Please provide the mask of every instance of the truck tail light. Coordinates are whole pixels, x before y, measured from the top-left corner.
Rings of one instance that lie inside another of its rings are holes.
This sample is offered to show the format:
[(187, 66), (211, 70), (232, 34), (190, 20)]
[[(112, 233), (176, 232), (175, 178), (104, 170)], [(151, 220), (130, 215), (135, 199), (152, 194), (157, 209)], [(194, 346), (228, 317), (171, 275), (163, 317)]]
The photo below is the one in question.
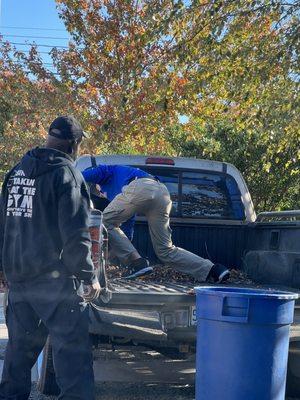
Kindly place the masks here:
[(150, 164), (167, 165), (175, 165), (175, 164), (174, 160), (170, 158), (156, 157), (148, 157), (145, 162), (146, 164)]

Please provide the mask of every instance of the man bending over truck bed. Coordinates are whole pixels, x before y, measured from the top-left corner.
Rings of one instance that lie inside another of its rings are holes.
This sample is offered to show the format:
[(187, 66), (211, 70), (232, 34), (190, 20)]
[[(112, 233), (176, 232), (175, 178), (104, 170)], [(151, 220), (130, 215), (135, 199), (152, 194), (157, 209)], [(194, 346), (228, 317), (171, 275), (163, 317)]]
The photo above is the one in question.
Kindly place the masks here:
[(133, 245), (120, 228), (121, 224), (128, 220), (137, 213), (145, 215), (148, 222), (151, 239), (155, 253), (162, 262), (171, 266), (176, 270), (185, 273), (190, 274), (199, 281), (204, 281), (211, 277), (216, 282), (223, 282), (230, 276), (227, 268), (220, 264), (213, 264), (210, 260), (202, 258), (188, 251), (173, 245), (169, 223), (169, 217), (172, 204), (168, 190), (157, 178), (137, 168), (119, 165), (102, 165), (87, 169), (82, 173), (87, 182), (98, 184), (111, 202), (104, 210), (103, 219), (104, 224), (108, 230), (109, 240), (115, 254), (122, 263), (127, 266), (129, 271), (126, 278), (131, 279), (151, 273), (153, 269), (149, 265), (148, 259), (142, 258)]

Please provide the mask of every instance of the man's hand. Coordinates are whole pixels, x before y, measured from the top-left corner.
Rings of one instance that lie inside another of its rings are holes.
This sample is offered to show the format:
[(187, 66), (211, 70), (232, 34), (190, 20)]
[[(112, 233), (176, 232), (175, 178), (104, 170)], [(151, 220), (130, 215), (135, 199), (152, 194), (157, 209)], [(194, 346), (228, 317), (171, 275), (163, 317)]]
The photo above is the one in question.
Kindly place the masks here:
[(98, 298), (102, 290), (102, 289), (98, 281), (90, 285), (83, 285), (83, 294), (82, 296), (83, 298), (86, 302), (90, 302)]

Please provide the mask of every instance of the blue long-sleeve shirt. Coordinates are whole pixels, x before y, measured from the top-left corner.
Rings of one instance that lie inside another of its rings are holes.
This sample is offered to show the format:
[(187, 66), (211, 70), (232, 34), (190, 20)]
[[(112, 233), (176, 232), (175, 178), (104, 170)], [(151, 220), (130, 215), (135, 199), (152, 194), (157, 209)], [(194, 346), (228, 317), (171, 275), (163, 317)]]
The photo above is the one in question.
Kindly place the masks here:
[[(86, 181), (89, 182), (100, 185), (101, 186), (101, 190), (111, 202), (116, 196), (122, 192), (122, 188), (127, 185), (133, 180), (137, 178), (143, 178), (152, 177), (151, 175), (141, 170), (141, 169), (128, 166), (118, 165), (109, 165), (103, 164), (96, 167), (88, 169), (82, 172), (83, 175)], [(122, 225), (122, 229), (129, 239), (132, 239), (133, 235), (134, 227), (134, 216)]]

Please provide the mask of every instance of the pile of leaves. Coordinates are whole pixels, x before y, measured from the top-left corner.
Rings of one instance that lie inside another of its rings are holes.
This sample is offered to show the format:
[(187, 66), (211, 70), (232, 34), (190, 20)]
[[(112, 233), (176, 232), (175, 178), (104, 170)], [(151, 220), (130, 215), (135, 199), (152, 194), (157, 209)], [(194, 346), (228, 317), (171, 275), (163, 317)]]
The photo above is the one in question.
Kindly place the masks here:
[[(196, 279), (189, 275), (181, 273), (175, 270), (170, 267), (165, 266), (161, 264), (158, 264), (152, 267), (154, 269), (152, 273), (143, 277), (142, 279), (144, 282), (167, 283), (194, 284), (200, 283)], [(244, 271), (239, 270), (235, 269), (230, 269), (230, 277), (226, 283), (232, 285), (255, 285), (255, 282), (250, 279)], [(124, 267), (113, 265), (109, 265), (107, 269), (108, 280), (114, 279), (118, 279), (125, 275), (129, 272)]]
[(231, 269), (230, 272), (230, 277), (226, 283), (228, 284), (249, 286), (251, 285), (255, 285), (256, 283), (248, 277), (246, 273), (243, 271), (235, 269)]

